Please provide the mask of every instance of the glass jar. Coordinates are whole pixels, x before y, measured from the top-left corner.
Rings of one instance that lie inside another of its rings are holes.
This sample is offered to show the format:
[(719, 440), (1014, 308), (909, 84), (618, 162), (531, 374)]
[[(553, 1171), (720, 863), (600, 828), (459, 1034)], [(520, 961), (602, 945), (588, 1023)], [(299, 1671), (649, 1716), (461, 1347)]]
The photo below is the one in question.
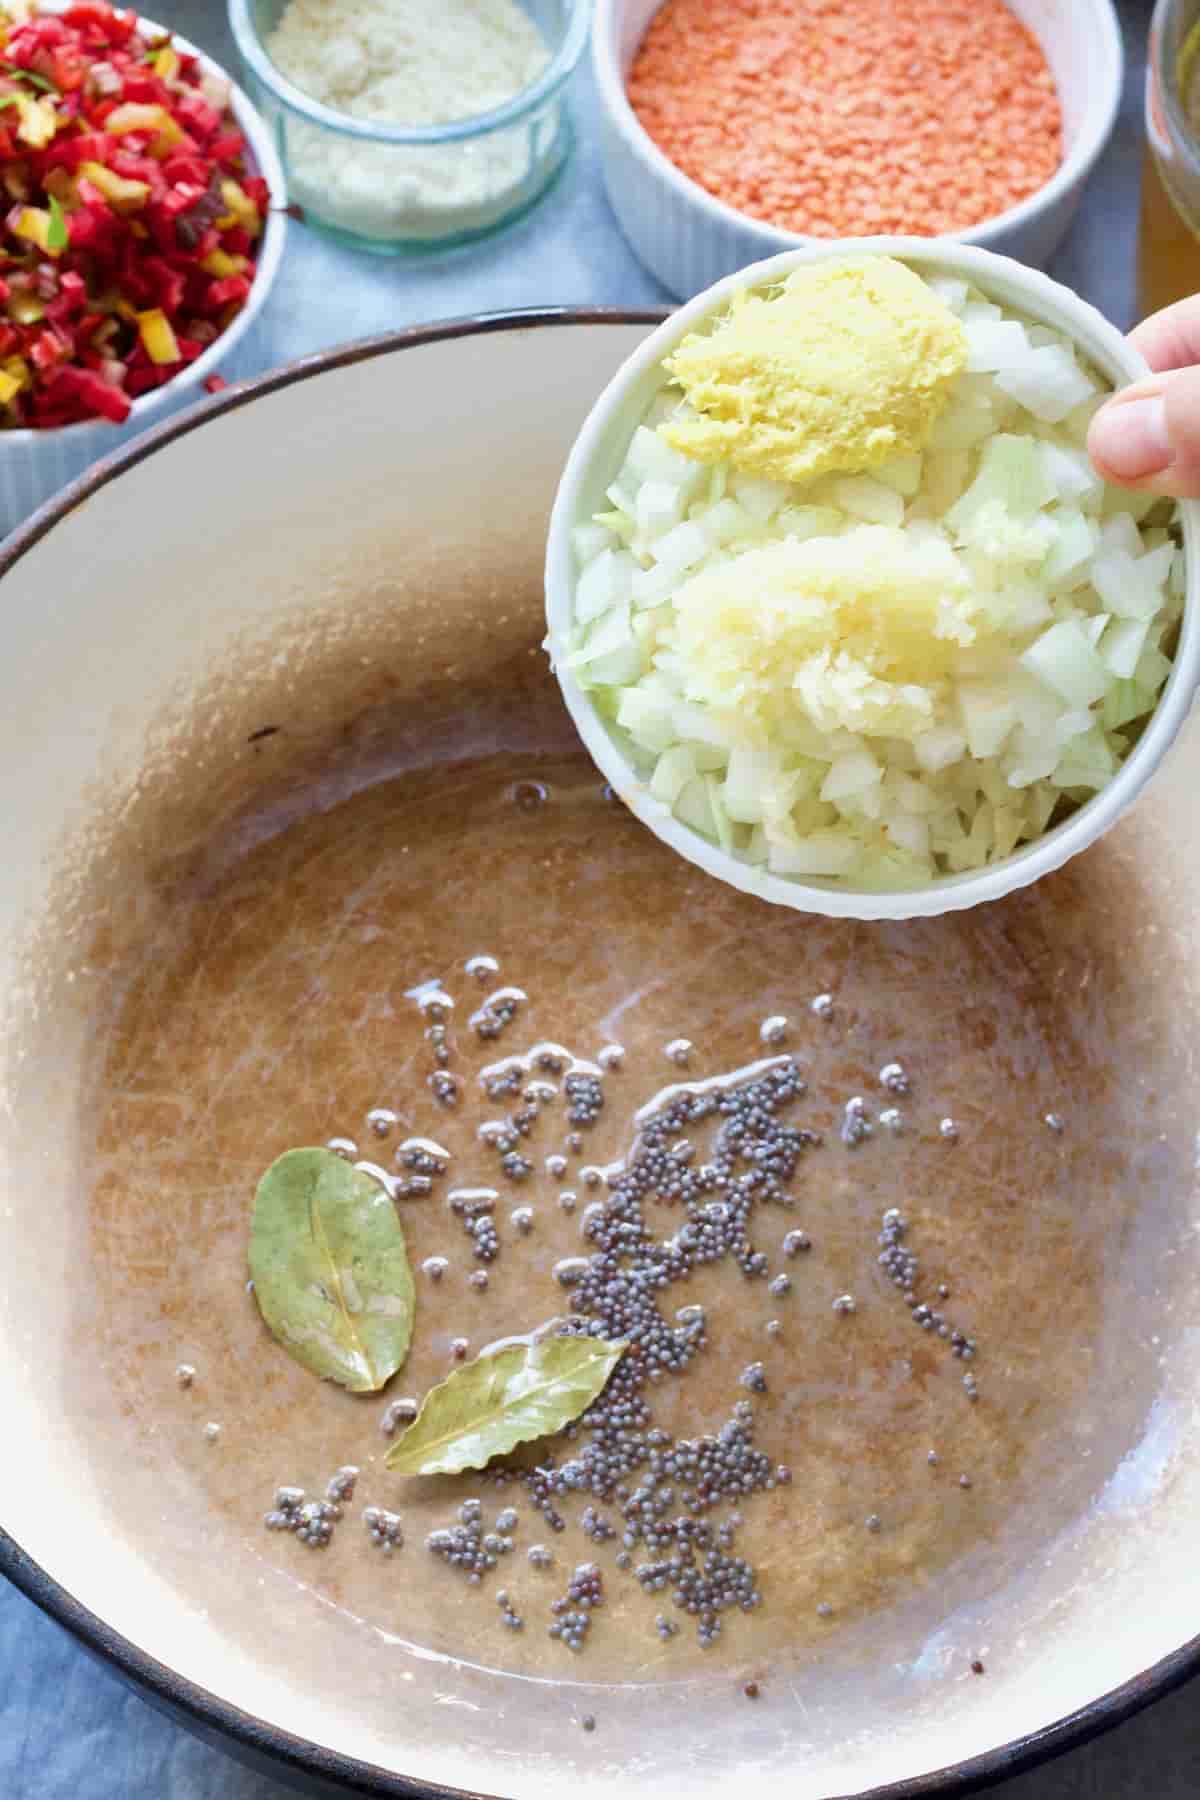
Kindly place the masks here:
[(1146, 139), (1139, 238), (1139, 304), (1142, 317), (1200, 289), (1200, 0), (1158, 0), (1151, 24), (1146, 85), (1145, 114)]
[(546, 42), (548, 62), (538, 79), (494, 110), (431, 126), (388, 124), (336, 110), (299, 90), (273, 62), (266, 46), (288, 0), (229, 0), (230, 22), (248, 90), (274, 137), (284, 166), (290, 202), (301, 209), (304, 219), (357, 248), (387, 254), (436, 251), (484, 237), (521, 216), (545, 194), (568, 159), (573, 139), (564, 90), (587, 40), (591, 0), (518, 0)]

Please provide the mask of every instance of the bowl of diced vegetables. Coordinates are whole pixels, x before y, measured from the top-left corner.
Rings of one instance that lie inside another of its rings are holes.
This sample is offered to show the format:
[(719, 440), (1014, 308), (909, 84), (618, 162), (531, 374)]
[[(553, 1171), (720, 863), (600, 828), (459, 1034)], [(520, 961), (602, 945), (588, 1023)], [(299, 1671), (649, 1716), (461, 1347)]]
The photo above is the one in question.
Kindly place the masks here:
[(6, 204), (0, 248), (0, 528), (7, 529), (71, 477), (142, 429), (150, 419), (224, 384), (277, 272), (285, 235), (283, 174), (269, 135), (252, 107), (219, 66), (165, 27), (97, 0), (35, 8), (16, 2), (0, 15), (0, 173)]
[(1095, 841), (1127, 808), (1167, 751), (1191, 705), (1200, 675), (1196, 596), (1199, 507), (1117, 489), (1100, 479), (1084, 447), (1091, 416), (1111, 390), (1146, 373), (1141, 357), (1095, 309), (1040, 273), (975, 247), (878, 238), (790, 252), (729, 277), (677, 312), (631, 356), (591, 411), (565, 468), (552, 516), (546, 564), (548, 645), (572, 719), (615, 792), (660, 838), (712, 873), (770, 901), (827, 915), (869, 918), (933, 915), (995, 899), (1050, 872)]

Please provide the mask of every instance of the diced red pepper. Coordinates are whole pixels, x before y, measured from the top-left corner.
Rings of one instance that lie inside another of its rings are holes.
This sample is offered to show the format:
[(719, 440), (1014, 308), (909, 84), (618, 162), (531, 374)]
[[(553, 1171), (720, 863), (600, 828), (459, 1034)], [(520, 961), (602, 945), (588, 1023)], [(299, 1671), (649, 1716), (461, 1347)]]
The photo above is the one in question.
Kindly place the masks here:
[(173, 187), (183, 184), (190, 184), (202, 192), (208, 188), (211, 172), (211, 162), (202, 156), (193, 154), (183, 154), (175, 151), (159, 165), (165, 180)]
[[(248, 298), (255, 271), (256, 244), (243, 223), (217, 224), (229, 215), (220, 184), (232, 180), (263, 217), (271, 205), (267, 183), (247, 166), (245, 141), (231, 116), (214, 105), (202, 88), (203, 68), (193, 55), (179, 51), (156, 68), (132, 11), (116, 12), (106, 0), (72, 0), (65, 10), (0, 24), (0, 61), (44, 79), (51, 88), (35, 97), (40, 148), (15, 137), (16, 113), (0, 110), (0, 309), (0, 355), (22, 374), (19, 387), (10, 373), (2, 422), (52, 430), (90, 417), (122, 422), (134, 398), (167, 383), (218, 339)], [(107, 128), (119, 106), (162, 109), (141, 121), (129, 111)], [(98, 62), (112, 73), (92, 83), (87, 72)], [(215, 393), (225, 382), (215, 375), (204, 384)]]
[[(50, 383), (47, 392), (51, 404), (71, 409), (73, 417), (94, 415), (122, 424), (128, 417), (131, 409), (129, 395), (102, 379), (96, 372), (70, 365), (60, 367)], [(71, 407), (73, 401), (78, 411)]]
[(203, 385), (207, 392), (214, 394), (227, 388), (229, 384), (227, 380), (218, 374), (212, 374), (205, 378)]
[(209, 147), (209, 154), (213, 160), (224, 167), (232, 165), (245, 151), (245, 141), (241, 134), (232, 132), (215, 139)]
[(112, 234), (107, 220), (114, 220), (107, 208), (88, 204), (68, 216), (66, 221), (70, 251), (92, 250), (98, 252), (104, 239)]
[(116, 140), (106, 133), (84, 133), (73, 136), (57, 137), (41, 154), (43, 170), (52, 167), (75, 169), (89, 161), (107, 166), (116, 148)]
[(66, 23), (57, 15), (49, 13), (42, 13), (29, 20), (24, 27), (20, 28), (35, 48), (45, 48), (66, 44), (72, 42), (72, 35)]
[(170, 319), (176, 316), (183, 302), (187, 282), (181, 272), (171, 268), (161, 257), (146, 258), (144, 267), (147, 276), (152, 284), (157, 303)]
[(38, 333), (29, 346), (27, 353), (35, 368), (44, 372), (54, 368), (70, 354), (71, 347), (69, 343), (61, 339), (51, 330), (47, 329)]
[(202, 143), (220, 133), (222, 122), (221, 114), (200, 95), (187, 95), (176, 100), (173, 110), (176, 118), (188, 131)]
[(250, 290), (250, 282), (241, 276), (230, 276), (211, 283), (208, 292), (208, 301), (211, 309), (215, 312), (232, 303), (241, 303), (248, 297)]
[(140, 103), (170, 104), (170, 94), (164, 83), (147, 71), (126, 77), (124, 84), (124, 98), (128, 101)]
[(87, 65), (74, 46), (62, 46), (54, 52), (50, 76), (62, 93), (66, 94), (81, 87), (86, 77)]
[(112, 37), (117, 19), (114, 9), (102, 0), (76, 0), (75, 4), (67, 7), (61, 16), (65, 24), (83, 32), (90, 30), (106, 38)]

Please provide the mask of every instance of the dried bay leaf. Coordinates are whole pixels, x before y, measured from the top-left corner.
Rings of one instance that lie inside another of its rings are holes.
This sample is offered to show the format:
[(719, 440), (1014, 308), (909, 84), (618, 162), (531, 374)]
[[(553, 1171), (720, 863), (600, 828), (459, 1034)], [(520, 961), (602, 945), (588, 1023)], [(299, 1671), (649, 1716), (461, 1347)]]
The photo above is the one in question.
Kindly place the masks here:
[(481, 1467), (526, 1441), (556, 1433), (578, 1417), (603, 1389), (628, 1344), (585, 1336), (555, 1336), (501, 1345), (455, 1371), (427, 1393), (416, 1420), (386, 1454), (387, 1467), (407, 1475), (448, 1474)]
[(257, 1303), (266, 1325), (286, 1350), (303, 1366), (358, 1393), (378, 1391), (404, 1362), (412, 1335), (415, 1293), (403, 1232), (391, 1198), (376, 1180), (324, 1148), (301, 1148), (284, 1153), (268, 1168), (257, 1188), (250, 1236), (249, 1263)]

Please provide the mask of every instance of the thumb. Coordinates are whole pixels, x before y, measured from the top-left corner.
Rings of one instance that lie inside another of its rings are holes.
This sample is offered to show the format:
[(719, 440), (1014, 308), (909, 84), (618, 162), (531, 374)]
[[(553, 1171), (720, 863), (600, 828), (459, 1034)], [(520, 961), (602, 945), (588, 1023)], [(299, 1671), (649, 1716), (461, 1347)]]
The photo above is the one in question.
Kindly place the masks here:
[(1117, 393), (1094, 416), (1088, 436), (1088, 450), (1099, 473), (1117, 484), (1174, 497), (1200, 497), (1200, 365), (1148, 378)]

